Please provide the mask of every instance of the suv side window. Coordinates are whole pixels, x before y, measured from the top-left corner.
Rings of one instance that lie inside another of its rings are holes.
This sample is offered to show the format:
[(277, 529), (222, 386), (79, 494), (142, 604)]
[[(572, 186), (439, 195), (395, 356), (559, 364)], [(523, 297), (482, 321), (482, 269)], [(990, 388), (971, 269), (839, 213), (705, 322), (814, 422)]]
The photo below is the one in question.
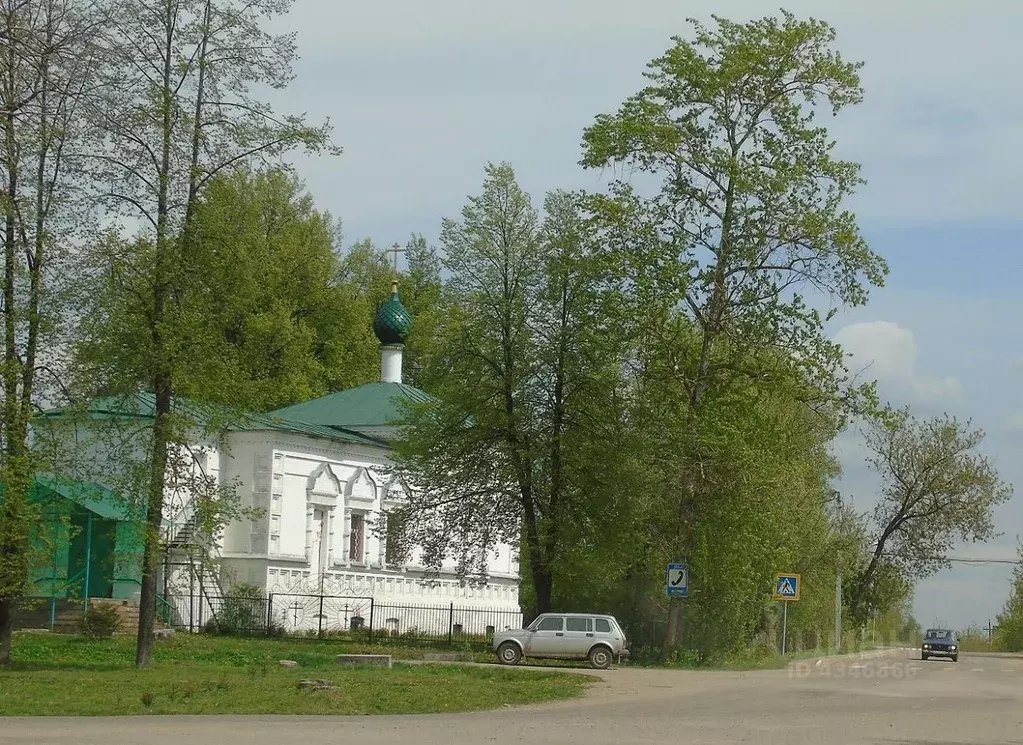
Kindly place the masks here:
[(566, 630), (572, 632), (592, 632), (592, 619), (586, 618), (570, 617), (566, 619)]
[(545, 617), (537, 627), (537, 631), (563, 631), (563, 623), (564, 619), (560, 617)]
[(595, 620), (595, 628), (598, 633), (611, 633), (611, 627), (610, 622), (606, 619), (599, 618)]

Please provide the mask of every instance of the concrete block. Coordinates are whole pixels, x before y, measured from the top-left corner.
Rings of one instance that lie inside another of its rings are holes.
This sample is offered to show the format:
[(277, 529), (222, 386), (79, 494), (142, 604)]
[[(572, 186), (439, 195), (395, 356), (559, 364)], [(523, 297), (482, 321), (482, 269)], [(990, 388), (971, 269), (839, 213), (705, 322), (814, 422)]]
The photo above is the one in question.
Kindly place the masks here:
[(353, 665), (364, 665), (388, 668), (392, 668), (392, 655), (358, 654), (341, 654), (336, 657), (337, 664), (350, 666)]
[(303, 680), (299, 682), (298, 686), (300, 690), (319, 691), (333, 691), (337, 690), (330, 680)]

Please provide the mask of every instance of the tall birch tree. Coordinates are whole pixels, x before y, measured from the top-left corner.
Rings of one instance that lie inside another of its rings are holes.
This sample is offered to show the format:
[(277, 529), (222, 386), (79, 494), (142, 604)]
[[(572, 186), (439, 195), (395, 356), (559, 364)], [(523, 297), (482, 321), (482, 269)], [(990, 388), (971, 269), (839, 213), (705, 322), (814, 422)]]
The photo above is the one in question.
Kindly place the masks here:
[(291, 79), (296, 46), (294, 34), (274, 35), (265, 30), (265, 22), (288, 11), (290, 0), (115, 0), (105, 42), (110, 61), (105, 100), (94, 112), (105, 146), (93, 156), (103, 203), (123, 219), (122, 228), (138, 228), (129, 255), (97, 252), (106, 289), (96, 296), (111, 302), (124, 300), (115, 314), (98, 307), (95, 321), (88, 331), (81, 351), (98, 377), (148, 387), (155, 395), (155, 415), (148, 455), (147, 534), (143, 564), (136, 665), (151, 666), (156, 608), (156, 574), (169, 447), (182, 437), (182, 428), (172, 417), (173, 398), (187, 388), (191, 366), (217, 351), (205, 348), (202, 320), (189, 314), (185, 300), (193, 280), (195, 241), (193, 222), (198, 198), (216, 175), (236, 165), (275, 161), (297, 147), (312, 152), (335, 151), (328, 138), (328, 125), (310, 126), (299, 116), (279, 114), (252, 94), (255, 87), (284, 88)]
[(0, 5), (0, 213), (0, 240), (3, 249), (2, 282), (2, 352), (0, 419), (0, 481), (5, 486), (0, 509), (0, 666), (10, 662), (14, 605), (28, 588), (31, 551), (32, 507), (26, 498), (39, 458), (28, 446), (29, 427), (41, 390), (54, 383), (61, 364), (54, 351), (65, 317), (60, 297), (75, 250), (91, 220), (82, 198), (81, 163), (76, 156), (85, 144), (88, 130), (82, 113), (96, 86), (97, 58), (95, 42), (101, 18), (97, 4), (73, 0), (4, 0)]

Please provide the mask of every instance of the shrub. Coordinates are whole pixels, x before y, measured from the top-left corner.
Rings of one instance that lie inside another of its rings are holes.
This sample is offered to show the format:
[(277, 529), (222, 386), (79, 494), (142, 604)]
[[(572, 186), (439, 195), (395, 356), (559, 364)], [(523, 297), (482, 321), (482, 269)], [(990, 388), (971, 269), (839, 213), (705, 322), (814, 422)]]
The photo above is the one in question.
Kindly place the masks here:
[(243, 584), (238, 584), (231, 588), (224, 599), (219, 611), (206, 625), (206, 633), (226, 635), (262, 633), (266, 631), (266, 595), (259, 587)]
[(110, 638), (121, 628), (122, 620), (115, 607), (104, 602), (92, 605), (79, 621), (79, 632), (83, 635), (90, 638)]

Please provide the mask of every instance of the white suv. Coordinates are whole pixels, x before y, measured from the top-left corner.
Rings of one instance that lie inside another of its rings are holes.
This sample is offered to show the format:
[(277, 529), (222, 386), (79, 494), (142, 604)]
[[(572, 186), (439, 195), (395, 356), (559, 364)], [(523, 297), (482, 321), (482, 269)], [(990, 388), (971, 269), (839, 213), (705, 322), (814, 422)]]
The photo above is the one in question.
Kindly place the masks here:
[(516, 665), (524, 658), (588, 659), (593, 667), (604, 670), (610, 666), (614, 658), (628, 655), (626, 637), (616, 619), (609, 615), (563, 613), (546, 613), (540, 615), (525, 629), (509, 630), (495, 634), (492, 644), (492, 649), (502, 664)]

